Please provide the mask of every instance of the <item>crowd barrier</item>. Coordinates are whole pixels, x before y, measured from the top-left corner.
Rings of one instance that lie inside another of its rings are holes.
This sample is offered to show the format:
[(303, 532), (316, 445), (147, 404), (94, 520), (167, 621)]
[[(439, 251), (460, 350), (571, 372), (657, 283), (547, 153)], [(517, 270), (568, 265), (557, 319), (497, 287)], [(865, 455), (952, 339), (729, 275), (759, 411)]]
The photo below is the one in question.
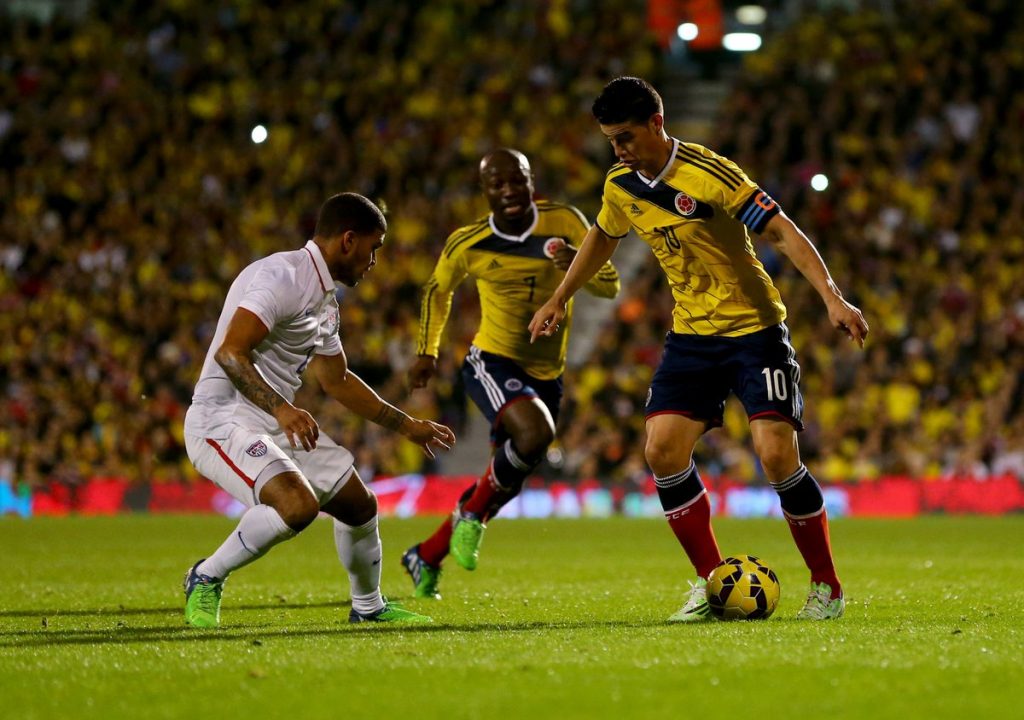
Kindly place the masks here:
[[(38, 516), (107, 515), (128, 512), (171, 513), (216, 513), (237, 517), (245, 508), (210, 482), (131, 483), (123, 479), (98, 477), (73, 487), (61, 484), (30, 490), (0, 478), (0, 515)], [(909, 517), (935, 513), (1000, 515), (1024, 511), (1024, 483), (1013, 475), (982, 479), (952, 478), (924, 480), (906, 477), (886, 477), (870, 481), (825, 485), (823, 491), (830, 517)], [(571, 483), (530, 481), (521, 494), (501, 511), (501, 517), (656, 517), (663, 514), (652, 479), (642, 487), (609, 485), (594, 481)], [(451, 511), (463, 490), (476, 480), (472, 477), (408, 475), (377, 480), (371, 484), (378, 497), (381, 513), (386, 516), (442, 515)], [(769, 487), (735, 483), (726, 478), (705, 478), (715, 515), (734, 517), (768, 517), (781, 515), (776, 493)]]

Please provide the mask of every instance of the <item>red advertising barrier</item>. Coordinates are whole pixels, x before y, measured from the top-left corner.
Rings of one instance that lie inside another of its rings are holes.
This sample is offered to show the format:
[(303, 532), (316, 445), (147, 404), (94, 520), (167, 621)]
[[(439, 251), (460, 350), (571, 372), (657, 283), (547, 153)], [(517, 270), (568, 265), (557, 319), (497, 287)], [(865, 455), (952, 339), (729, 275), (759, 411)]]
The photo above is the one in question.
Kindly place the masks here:
[[(961, 478), (922, 480), (905, 477), (887, 477), (868, 482), (827, 485), (823, 490), (830, 517), (909, 517), (930, 513), (1000, 515), (1024, 511), (1024, 485), (1020, 479), (1010, 475), (985, 479)], [(8, 481), (0, 479), (0, 514), (59, 516), (75, 513), (85, 515), (107, 515), (121, 512), (184, 513), (219, 513), (236, 516), (244, 507), (211, 483), (203, 481), (192, 483), (177, 482), (137, 485), (120, 478), (97, 477), (74, 487), (57, 484), (33, 490), (29, 499), (24, 491), (15, 493)], [(502, 517), (599, 517), (617, 514), (629, 516), (659, 516), (662, 511), (651, 481), (641, 488), (606, 486), (593, 480), (574, 484), (558, 482), (546, 484), (532, 480), (520, 495), (502, 511)], [(476, 481), (474, 476), (456, 477), (411, 475), (381, 479), (372, 483), (383, 516), (442, 515), (451, 512), (463, 491)], [(771, 487), (742, 485), (720, 477), (707, 479), (715, 514), (736, 517), (762, 517), (780, 514), (777, 497)]]

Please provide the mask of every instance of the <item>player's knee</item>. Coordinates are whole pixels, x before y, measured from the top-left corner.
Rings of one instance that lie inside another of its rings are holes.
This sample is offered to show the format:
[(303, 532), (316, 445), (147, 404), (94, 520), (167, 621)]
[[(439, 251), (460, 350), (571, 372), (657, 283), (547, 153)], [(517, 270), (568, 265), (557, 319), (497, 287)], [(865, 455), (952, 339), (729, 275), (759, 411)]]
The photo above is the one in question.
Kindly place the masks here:
[(764, 470), (769, 479), (774, 480), (781, 479), (792, 473), (799, 464), (799, 459), (792, 447), (778, 443), (766, 443), (756, 448), (759, 459)]
[(346, 520), (347, 524), (354, 526), (362, 525), (373, 519), (378, 514), (378, 504), (376, 494), (367, 488), (366, 495), (357, 501), (352, 505), (350, 515)]
[(647, 440), (645, 447), (645, 459), (656, 476), (667, 476), (681, 471), (687, 468), (691, 461), (691, 450), (676, 442), (672, 442), (670, 438), (663, 438), (652, 434)]
[(275, 508), (282, 519), (288, 526), (297, 532), (301, 531), (310, 525), (319, 513), (320, 508), (318, 502), (309, 490), (305, 488), (301, 488), (289, 493), (278, 501)]
[(512, 437), (512, 443), (517, 454), (526, 461), (540, 460), (549, 446), (554, 441), (554, 431), (545, 422), (515, 433)]

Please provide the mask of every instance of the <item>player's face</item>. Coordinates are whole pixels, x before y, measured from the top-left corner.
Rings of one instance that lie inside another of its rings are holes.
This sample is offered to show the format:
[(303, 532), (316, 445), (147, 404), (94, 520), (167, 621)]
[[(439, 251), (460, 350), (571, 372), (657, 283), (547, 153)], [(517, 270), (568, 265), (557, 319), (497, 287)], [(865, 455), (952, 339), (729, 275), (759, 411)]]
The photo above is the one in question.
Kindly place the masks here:
[(341, 265), (335, 276), (346, 286), (352, 287), (358, 284), (366, 274), (376, 263), (376, 254), (383, 244), (385, 233), (381, 231), (374, 232), (361, 235), (353, 232), (349, 242), (349, 248), (339, 265)]
[(532, 177), (528, 169), (506, 157), (489, 165), (482, 171), (481, 178), (483, 188), (492, 212), (499, 218), (512, 222), (522, 219), (530, 213), (534, 190)]
[(653, 174), (659, 172), (664, 164), (664, 140), (661, 115), (654, 115), (646, 124), (622, 123), (600, 126), (602, 132), (610, 142), (618, 160), (633, 170), (643, 170)]

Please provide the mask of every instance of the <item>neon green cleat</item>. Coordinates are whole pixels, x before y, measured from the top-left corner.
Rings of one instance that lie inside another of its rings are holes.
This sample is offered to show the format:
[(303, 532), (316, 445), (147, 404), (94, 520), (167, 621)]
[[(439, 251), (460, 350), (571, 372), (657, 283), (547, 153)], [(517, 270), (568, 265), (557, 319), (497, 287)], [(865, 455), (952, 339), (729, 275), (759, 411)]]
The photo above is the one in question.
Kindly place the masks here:
[(690, 588), (689, 595), (686, 602), (682, 608), (667, 619), (668, 622), (677, 623), (689, 623), (705, 621), (712, 618), (707, 600), (706, 579), (699, 577), (693, 582), (689, 582)]
[(349, 612), (349, 623), (378, 622), (423, 623), (429, 623), (433, 622), (432, 618), (407, 610), (399, 605), (384, 598), (384, 607), (374, 613), (364, 614), (360, 613), (353, 609)]
[(459, 513), (456, 517), (449, 548), (452, 556), (461, 567), (471, 571), (476, 569), (478, 563), (480, 546), (486, 525), (472, 513)]
[(845, 600), (842, 593), (836, 598), (832, 598), (832, 587), (826, 583), (812, 583), (804, 606), (795, 617), (799, 620), (819, 620), (838, 619), (844, 614), (845, 606)]
[(197, 628), (217, 628), (219, 624), (220, 605), (224, 581), (198, 573), (197, 568), (202, 561), (201, 559), (186, 573), (184, 581), (184, 591), (186, 600), (185, 609), (185, 618), (188, 624)]
[(414, 583), (414, 598), (442, 599), (437, 589), (441, 574), (441, 568), (434, 568), (421, 558), (418, 552), (419, 544), (408, 549), (401, 558), (401, 564)]

